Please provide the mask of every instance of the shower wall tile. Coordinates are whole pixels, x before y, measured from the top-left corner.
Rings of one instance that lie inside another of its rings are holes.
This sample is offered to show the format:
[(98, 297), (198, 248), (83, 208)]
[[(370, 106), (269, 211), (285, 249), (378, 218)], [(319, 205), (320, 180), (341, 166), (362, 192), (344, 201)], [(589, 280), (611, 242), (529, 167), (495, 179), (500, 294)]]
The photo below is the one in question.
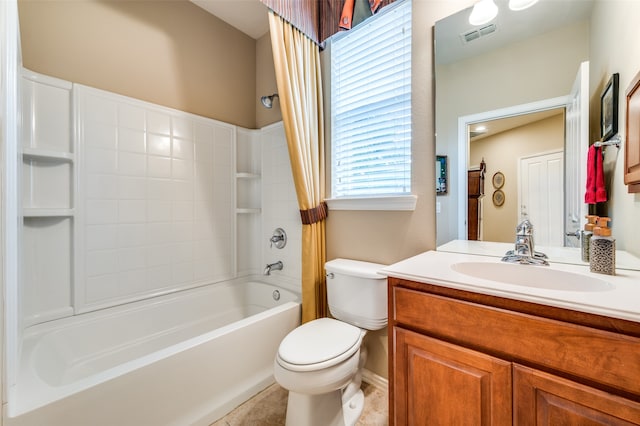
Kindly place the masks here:
[(118, 175), (123, 176), (140, 176), (142, 177), (146, 176), (146, 156), (143, 154), (134, 153), (119, 151), (118, 156)]
[(188, 140), (178, 139), (174, 137), (172, 144), (172, 154), (174, 158), (177, 158), (191, 160), (194, 158), (194, 144), (192, 140)]
[(121, 131), (129, 129), (133, 130), (137, 130), (143, 133), (146, 128), (145, 112), (144, 108), (125, 104), (120, 104), (118, 107), (118, 120), (117, 122)]
[(167, 135), (171, 135), (171, 116), (166, 112), (161, 112), (153, 111), (146, 109), (146, 131), (150, 133), (160, 134)]
[(157, 178), (171, 178), (171, 158), (167, 157), (147, 157), (148, 165), (148, 177)]
[(120, 128), (117, 135), (118, 139), (118, 148), (122, 151), (134, 152), (139, 153), (146, 153), (146, 148), (145, 135), (144, 130), (137, 130), (124, 128)]
[(131, 247), (146, 246), (146, 224), (120, 224), (116, 226), (115, 236), (117, 234), (117, 247)]
[(113, 249), (117, 248), (119, 244), (118, 239), (118, 225), (90, 225), (86, 227), (86, 248), (90, 250)]
[(235, 127), (204, 118), (89, 88), (78, 87), (80, 132), (80, 175), (79, 202), (82, 207), (78, 220), (83, 253), (77, 281), (76, 297), (79, 311), (88, 311), (179, 289), (232, 278), (235, 274), (233, 253), (229, 250), (234, 246), (235, 176), (234, 159)]
[(119, 189), (117, 176), (108, 174), (105, 175), (101, 174), (92, 174), (87, 177), (86, 184), (86, 195), (88, 199), (117, 199), (118, 189)]
[(87, 169), (91, 170), (91, 173), (115, 174), (117, 171), (117, 151), (111, 150), (89, 147), (86, 149), (85, 160)]
[(101, 123), (95, 123), (94, 125), (85, 129), (85, 138), (90, 142), (87, 146), (111, 150), (117, 149), (117, 129), (115, 126)]
[(135, 177), (121, 176), (117, 178), (118, 185), (117, 189), (120, 199), (146, 199), (146, 179), (142, 177)]
[(182, 117), (171, 117), (172, 125), (172, 134), (174, 138), (181, 138), (190, 141), (194, 139), (194, 124), (192, 120), (186, 119)]
[(118, 202), (115, 200), (86, 200), (86, 207), (85, 220), (87, 224), (101, 224), (118, 223)]
[(119, 200), (118, 203), (118, 219), (119, 223), (144, 223), (146, 220), (146, 200)]
[(152, 134), (148, 133), (147, 136), (147, 150), (148, 154), (155, 155), (164, 156), (166, 157), (171, 155), (171, 140), (170, 136), (168, 136), (157, 134)]
[[(276, 281), (284, 279), (294, 290), (300, 291), (300, 284), (302, 275), (301, 266), (301, 222), (284, 129), (282, 123), (278, 123), (261, 130), (262, 165), (262, 236), (260, 240), (263, 260), (264, 264), (281, 260), (284, 265), (283, 271), (275, 271), (268, 279)], [(270, 246), (269, 240), (274, 230), (279, 227), (283, 228), (287, 234), (287, 245), (282, 249), (277, 249)]]

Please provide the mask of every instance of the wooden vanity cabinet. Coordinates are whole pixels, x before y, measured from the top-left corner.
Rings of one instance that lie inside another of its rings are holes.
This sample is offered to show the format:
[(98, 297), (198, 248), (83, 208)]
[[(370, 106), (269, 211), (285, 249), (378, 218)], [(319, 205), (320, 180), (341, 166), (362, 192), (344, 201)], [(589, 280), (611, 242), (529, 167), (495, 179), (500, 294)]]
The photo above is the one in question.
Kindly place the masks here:
[(389, 278), (389, 367), (390, 425), (598, 425), (640, 425), (640, 323), (626, 321), (393, 278)]

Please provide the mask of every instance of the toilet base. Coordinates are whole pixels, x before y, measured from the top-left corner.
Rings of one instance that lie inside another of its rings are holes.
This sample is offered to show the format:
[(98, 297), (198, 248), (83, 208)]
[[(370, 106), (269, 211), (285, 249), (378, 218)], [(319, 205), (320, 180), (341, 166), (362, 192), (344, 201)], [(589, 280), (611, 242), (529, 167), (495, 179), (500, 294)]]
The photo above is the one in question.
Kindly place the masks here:
[(363, 411), (364, 405), (364, 394), (362, 390), (357, 391), (348, 401), (345, 401), (343, 405), (341, 390), (331, 392), (322, 394), (314, 395), (303, 394), (290, 391), (288, 398), (285, 426), (355, 426)]
[(349, 400), (345, 402), (342, 408), (345, 426), (355, 426), (363, 411), (364, 407), (364, 394), (362, 390), (358, 390)]
[(337, 390), (331, 392), (314, 395), (303, 394), (289, 391), (286, 415), (286, 426), (345, 426), (342, 408), (341, 391)]

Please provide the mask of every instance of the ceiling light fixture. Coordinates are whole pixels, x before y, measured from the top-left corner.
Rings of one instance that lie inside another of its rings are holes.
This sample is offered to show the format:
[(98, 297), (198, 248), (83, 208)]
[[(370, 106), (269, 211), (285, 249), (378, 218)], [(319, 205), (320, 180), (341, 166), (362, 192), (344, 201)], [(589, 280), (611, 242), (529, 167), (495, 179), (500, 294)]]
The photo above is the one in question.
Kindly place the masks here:
[(475, 4), (471, 13), (469, 17), (469, 23), (472, 25), (482, 25), (487, 23), (496, 17), (498, 12), (498, 8), (493, 0), (481, 0)]
[(509, 8), (514, 11), (520, 11), (528, 8), (534, 5), (539, 0), (509, 0)]

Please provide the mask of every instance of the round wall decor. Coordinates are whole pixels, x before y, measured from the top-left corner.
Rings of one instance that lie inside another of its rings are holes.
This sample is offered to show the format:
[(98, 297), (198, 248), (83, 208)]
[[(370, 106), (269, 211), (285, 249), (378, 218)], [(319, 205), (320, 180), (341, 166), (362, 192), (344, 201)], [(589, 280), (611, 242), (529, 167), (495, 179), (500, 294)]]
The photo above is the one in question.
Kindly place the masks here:
[(495, 189), (500, 189), (503, 187), (505, 180), (503, 173), (498, 171), (493, 175), (492, 179), (492, 183)]
[(505, 199), (505, 195), (503, 191), (499, 189), (495, 191), (494, 192), (492, 198), (493, 204), (498, 207), (502, 206), (504, 203)]

